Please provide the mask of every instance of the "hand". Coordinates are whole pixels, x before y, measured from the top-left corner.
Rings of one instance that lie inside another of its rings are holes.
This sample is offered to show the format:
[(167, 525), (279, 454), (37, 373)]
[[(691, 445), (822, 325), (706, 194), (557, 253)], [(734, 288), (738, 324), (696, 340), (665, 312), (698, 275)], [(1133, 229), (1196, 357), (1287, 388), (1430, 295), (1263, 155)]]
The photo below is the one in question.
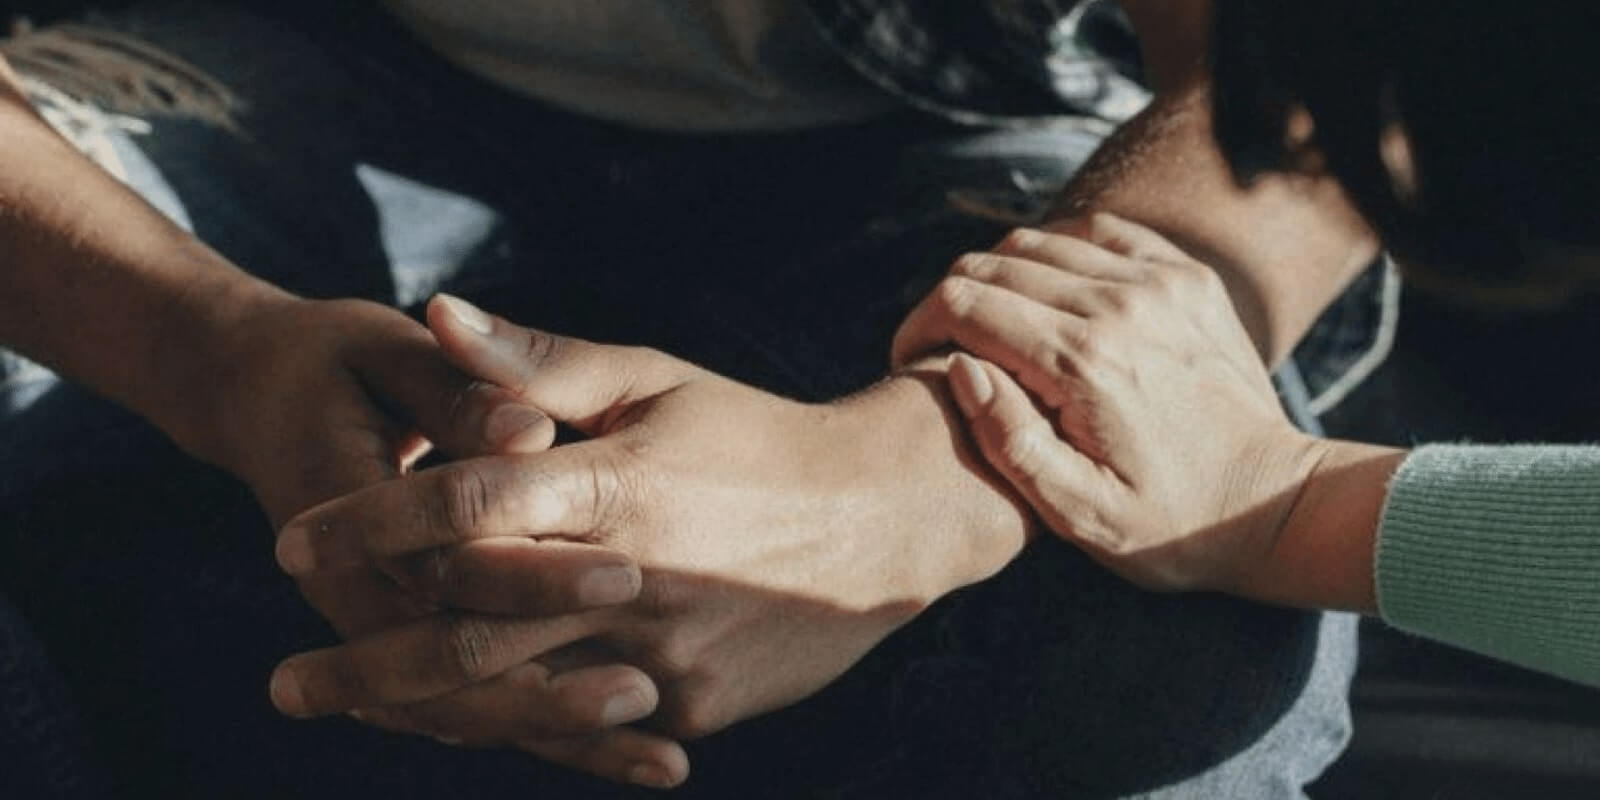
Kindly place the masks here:
[[(200, 384), (185, 394), (205, 403), (199, 411), (183, 415), (188, 424), (180, 439), (194, 454), (223, 466), (248, 482), (276, 524), (325, 500), (397, 477), (432, 443), (457, 457), (496, 452), (543, 450), (554, 437), (553, 422), (504, 390), (472, 380), (447, 364), (428, 330), (392, 309), (361, 301), (311, 302), (273, 292), (237, 314), (210, 343), (210, 355), (195, 372)], [(401, 624), (449, 626), (460, 618), (440, 610), (467, 598), (412, 577), (420, 565), (389, 561), (364, 565), (364, 569), (308, 577), (299, 581), (303, 594), (344, 636), (372, 636)], [(565, 674), (553, 675), (548, 664), (531, 664), (519, 674), (514, 696), (496, 695), (497, 703), (520, 702), (547, 732), (588, 734), (632, 717), (601, 714), (607, 699), (621, 692), (633, 702), (632, 718), (649, 713), (656, 690), (638, 670), (611, 668), (588, 670), (568, 662)], [(498, 567), (508, 574), (523, 570), (522, 598), (535, 597), (546, 614), (631, 600), (639, 589), (638, 569), (622, 555), (592, 546), (547, 547), (540, 558)], [(567, 765), (594, 771), (632, 761), (637, 752), (674, 747), (623, 732), (608, 732), (578, 747), (570, 742), (549, 742), (549, 756)]]
[(485, 381), (513, 388), (518, 396), (594, 438), (538, 454), (469, 460), (377, 486), (319, 507), (293, 521), (280, 538), (279, 561), (294, 574), (314, 574), (448, 545), (434, 573), (445, 586), (477, 586), (483, 597), (517, 597), (522, 590), (495, 565), (561, 540), (600, 543), (630, 555), (645, 571), (641, 600), (626, 606), (558, 618), (542, 631), (483, 626), (472, 632), (469, 645), (427, 627), (412, 629), (404, 649), (364, 641), (293, 657), (278, 672), (299, 687), (294, 712), (316, 714), (376, 706), (440, 734), (474, 739), (473, 725), (502, 729), (516, 711), (477, 702), (484, 714), (471, 721), (438, 714), (429, 698), (467, 699), (494, 690), (493, 685), (456, 689), (570, 641), (590, 637), (649, 672), (662, 692), (655, 725), (674, 736), (694, 737), (801, 699), (828, 683), (937, 596), (995, 572), (1022, 548), (1023, 528), (976, 520), (984, 505), (968, 501), (971, 475), (956, 455), (943, 416), (935, 416), (940, 436), (901, 436), (928, 421), (915, 414), (889, 414), (907, 393), (926, 395), (928, 387), (907, 378), (841, 404), (808, 406), (750, 389), (654, 351), (592, 344), (523, 329), (454, 302), (435, 301), (429, 323), (452, 362)]
[(1145, 227), (1103, 213), (1067, 226), (1076, 236), (1024, 230), (1013, 233), (992, 253), (963, 256), (940, 286), (912, 312), (896, 336), (895, 357), (902, 360), (943, 344), (954, 344), (992, 364), (958, 353), (951, 357), (950, 385), (984, 455), (1036, 509), (1048, 526), (1118, 573), (1149, 589), (1234, 589), (1268, 559), (1304, 481), (1324, 451), (1320, 442), (1295, 430), (1278, 404), (1270, 379), (1215, 273)]

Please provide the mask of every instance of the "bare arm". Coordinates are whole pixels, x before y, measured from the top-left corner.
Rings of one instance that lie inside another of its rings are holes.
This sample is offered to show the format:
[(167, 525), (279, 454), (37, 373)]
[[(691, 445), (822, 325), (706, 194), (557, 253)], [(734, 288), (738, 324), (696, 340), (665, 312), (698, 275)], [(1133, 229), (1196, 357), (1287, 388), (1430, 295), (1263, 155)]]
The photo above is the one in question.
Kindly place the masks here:
[(181, 410), (194, 380), (192, 354), (207, 336), (193, 325), (198, 319), (221, 322), (249, 303), (287, 297), (282, 292), (244, 273), (188, 233), (181, 230), (61, 139), (29, 106), (8, 67), (0, 79), (0, 242), (5, 242), (6, 262), (0, 273), (0, 341), (93, 388), (154, 421), (188, 446), (203, 437), (190, 429), (196, 417)]

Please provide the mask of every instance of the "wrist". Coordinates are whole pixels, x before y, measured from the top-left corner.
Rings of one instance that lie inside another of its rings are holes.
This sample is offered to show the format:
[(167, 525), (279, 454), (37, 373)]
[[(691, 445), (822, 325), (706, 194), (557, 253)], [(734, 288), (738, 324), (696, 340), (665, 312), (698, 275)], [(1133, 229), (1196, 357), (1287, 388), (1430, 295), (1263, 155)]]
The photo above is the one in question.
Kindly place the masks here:
[(1289, 502), (1266, 547), (1259, 550), (1225, 591), (1264, 602), (1305, 608), (1338, 609), (1371, 613), (1375, 611), (1374, 547), (1389, 480), (1405, 458), (1406, 450), (1303, 436), (1305, 440), (1297, 466), (1299, 473)]
[(952, 591), (991, 577), (1017, 556), (1036, 530), (1034, 516), (1003, 480), (991, 470), (972, 445), (942, 378), (943, 359), (933, 359), (903, 372), (835, 405), (841, 438), (867, 473), (861, 479), (876, 489), (884, 515), (881, 528), (891, 558), (896, 561), (901, 593), (928, 605)]
[(255, 320), (299, 300), (295, 296), (238, 269), (197, 241), (193, 259), (220, 262), (194, 270), (198, 278), (163, 301), (154, 318), (159, 319), (145, 345), (148, 383), (135, 407), (187, 452), (199, 459), (222, 466), (229, 466), (223, 425), (226, 414), (237, 413), (236, 393), (251, 390), (247, 380), (249, 341)]

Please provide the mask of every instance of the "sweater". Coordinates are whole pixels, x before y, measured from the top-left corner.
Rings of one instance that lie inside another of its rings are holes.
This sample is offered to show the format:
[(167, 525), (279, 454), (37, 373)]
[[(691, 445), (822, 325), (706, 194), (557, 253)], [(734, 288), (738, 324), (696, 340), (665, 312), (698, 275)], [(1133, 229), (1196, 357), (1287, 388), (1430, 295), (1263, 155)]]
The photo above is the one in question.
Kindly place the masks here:
[(1399, 629), (1577, 681), (1600, 686), (1600, 447), (1429, 445), (1412, 452), (1392, 480), (1380, 525), (1375, 562), (1377, 597), (1381, 618)]

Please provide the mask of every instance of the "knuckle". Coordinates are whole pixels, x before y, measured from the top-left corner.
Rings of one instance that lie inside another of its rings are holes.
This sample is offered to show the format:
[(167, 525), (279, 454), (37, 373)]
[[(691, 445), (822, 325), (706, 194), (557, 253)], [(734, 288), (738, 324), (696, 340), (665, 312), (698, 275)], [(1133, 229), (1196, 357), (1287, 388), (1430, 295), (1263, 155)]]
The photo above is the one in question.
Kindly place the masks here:
[(975, 252), (969, 252), (958, 257), (952, 266), (951, 275), (957, 277), (963, 277), (978, 280), (986, 280), (993, 277), (999, 268), (1000, 262), (999, 258), (989, 253)]
[(959, 276), (951, 276), (942, 280), (936, 288), (933, 297), (936, 307), (948, 317), (959, 320), (969, 316), (975, 301), (975, 284), (972, 280)]
[(527, 394), (534, 388), (533, 384), (544, 368), (558, 363), (568, 345), (563, 338), (537, 331), (529, 331), (525, 342), (523, 356), (528, 365), (527, 377), (521, 386), (516, 387), (519, 394)]
[(1103, 349), (1095, 327), (1091, 324), (1079, 323), (1070, 325), (1064, 324), (1058, 327), (1056, 333), (1058, 344), (1053, 348), (1055, 361), (1058, 372), (1063, 375), (1082, 374), (1084, 366), (1092, 366), (1099, 363), (1103, 358)]
[(683, 680), (693, 675), (697, 668), (697, 652), (679, 637), (666, 642), (657, 648), (654, 658), (660, 672), (673, 680)]
[(1084, 218), (1082, 230), (1082, 238), (1100, 245), (1107, 246), (1116, 240), (1118, 229), (1118, 220), (1114, 215), (1104, 211), (1093, 211)]
[(1096, 296), (1100, 306), (1110, 315), (1117, 316), (1126, 314), (1129, 309), (1129, 293), (1124, 285), (1114, 285), (1096, 289)]
[(495, 632), (493, 626), (485, 620), (470, 616), (451, 614), (443, 617), (441, 634), (438, 638), (440, 676), (453, 681), (472, 682), (485, 677), (495, 646)]
[(488, 476), (481, 470), (464, 463), (436, 484), (438, 493), (432, 506), (435, 510), (434, 525), (457, 542), (472, 538), (472, 533), (486, 523), (492, 511), (494, 488)]
[(620, 455), (613, 454), (597, 460), (592, 469), (586, 471), (587, 484), (584, 488), (584, 499), (588, 503), (587, 518), (591, 520), (596, 528), (611, 528), (621, 522), (623, 511), (627, 505), (624, 501), (625, 489), (631, 482), (624, 479), (624, 460)]
[(1004, 428), (1001, 432), (999, 454), (1004, 461), (1024, 474), (1031, 475), (1038, 460), (1040, 442), (1036, 433), (1030, 426), (1012, 425)]
[(1002, 241), (1000, 247), (1005, 250), (1013, 252), (1026, 252), (1037, 248), (1043, 240), (1045, 235), (1039, 231), (1026, 228), (1015, 228), (1008, 232)]
[(726, 715), (717, 700), (717, 692), (709, 682), (698, 682), (690, 686), (683, 687), (678, 691), (676, 701), (665, 710), (663, 721), (670, 735), (683, 740), (699, 739), (721, 730), (726, 724)]

